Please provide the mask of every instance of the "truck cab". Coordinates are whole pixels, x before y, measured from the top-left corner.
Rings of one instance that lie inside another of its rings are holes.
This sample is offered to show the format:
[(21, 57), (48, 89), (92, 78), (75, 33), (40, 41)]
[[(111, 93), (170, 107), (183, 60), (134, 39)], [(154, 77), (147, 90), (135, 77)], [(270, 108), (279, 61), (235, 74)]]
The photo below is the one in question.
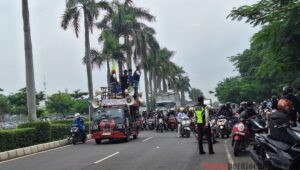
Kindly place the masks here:
[(108, 139), (111, 141), (115, 139), (120, 140), (127, 142), (130, 141), (131, 136), (134, 139), (138, 138), (139, 130), (139, 124), (138, 126), (139, 118), (139, 109), (140, 103), (138, 100), (134, 100), (133, 104), (128, 104), (126, 98), (106, 98), (101, 100), (101, 107), (97, 109), (97, 110), (93, 118), (91, 129), (91, 133), (92, 139), (94, 139), (97, 144), (100, 144), (103, 139)]

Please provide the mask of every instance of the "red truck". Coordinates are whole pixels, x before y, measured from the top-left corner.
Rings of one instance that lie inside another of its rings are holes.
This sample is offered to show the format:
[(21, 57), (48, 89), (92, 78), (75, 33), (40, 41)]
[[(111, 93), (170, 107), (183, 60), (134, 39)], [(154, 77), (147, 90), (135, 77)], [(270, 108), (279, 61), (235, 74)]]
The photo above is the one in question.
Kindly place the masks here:
[(108, 139), (111, 141), (115, 139), (121, 140), (126, 142), (130, 141), (131, 135), (134, 139), (138, 138), (139, 130), (139, 124), (138, 126), (139, 118), (139, 110), (140, 102), (135, 99), (133, 103), (129, 104), (125, 97), (122, 99), (103, 99), (101, 102), (102, 106), (98, 109), (96, 114), (93, 119), (93, 122), (91, 127), (92, 139), (94, 139), (97, 144), (100, 144), (103, 139)]

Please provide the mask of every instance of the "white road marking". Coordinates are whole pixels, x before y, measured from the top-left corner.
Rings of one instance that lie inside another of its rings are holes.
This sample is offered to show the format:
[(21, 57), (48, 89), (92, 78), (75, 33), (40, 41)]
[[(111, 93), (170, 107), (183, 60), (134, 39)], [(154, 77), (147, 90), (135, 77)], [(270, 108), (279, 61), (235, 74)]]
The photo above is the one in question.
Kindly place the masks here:
[(0, 164), (1, 164), (12, 161), (28, 157), (44, 153), (60, 149), (65, 148), (73, 145), (67, 145), (65, 146), (64, 146), (48, 150), (39, 152), (37, 153), (32, 154), (23, 156), (21, 157), (16, 158), (4, 161), (1, 161)]
[(228, 140), (225, 140), (225, 144), (224, 142), (226, 154), (228, 159), (229, 163), (233, 165), (234, 163), (234, 162), (229, 151), (228, 146), (227, 144)]
[(116, 155), (120, 153), (121, 152), (117, 152), (113, 154), (106, 157), (95, 162), (93, 163), (96, 164), (97, 164), (103, 161)]
[(146, 139), (141, 142), (146, 142), (146, 141), (151, 139), (152, 138), (154, 137), (150, 137)]
[(159, 149), (161, 147), (158, 146), (155, 148)]

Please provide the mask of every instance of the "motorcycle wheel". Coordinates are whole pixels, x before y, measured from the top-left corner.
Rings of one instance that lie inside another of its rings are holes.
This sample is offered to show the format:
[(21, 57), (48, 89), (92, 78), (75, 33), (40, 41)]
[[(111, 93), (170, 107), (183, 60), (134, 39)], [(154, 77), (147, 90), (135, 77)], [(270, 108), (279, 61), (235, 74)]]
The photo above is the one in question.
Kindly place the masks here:
[(138, 131), (134, 136), (133, 134), (133, 139), (137, 139), (138, 137)]
[(224, 134), (221, 134), (221, 138), (224, 139)]
[(101, 144), (101, 139), (95, 139), (96, 144)]
[(186, 133), (186, 137), (189, 138), (190, 136), (190, 131), (187, 131)]
[(163, 127), (161, 127), (160, 130), (161, 133), (163, 133)]
[(77, 137), (75, 135), (72, 139), (72, 144), (75, 145), (77, 144)]
[(233, 149), (234, 153), (234, 156), (237, 157), (239, 153), (240, 149), (241, 141), (237, 140), (238, 141), (234, 141)]

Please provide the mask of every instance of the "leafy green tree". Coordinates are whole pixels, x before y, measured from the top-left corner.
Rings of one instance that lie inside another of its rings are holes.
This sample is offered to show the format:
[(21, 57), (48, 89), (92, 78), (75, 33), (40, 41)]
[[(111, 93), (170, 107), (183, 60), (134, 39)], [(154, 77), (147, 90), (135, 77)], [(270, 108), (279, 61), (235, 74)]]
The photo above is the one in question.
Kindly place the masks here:
[(74, 100), (74, 102), (72, 106), (72, 112), (76, 113), (87, 114), (88, 112), (88, 100), (86, 99), (78, 99)]
[[(26, 88), (22, 88), (16, 93), (11, 94), (7, 97), (11, 106), (11, 113), (14, 114), (28, 114), (27, 103), (27, 93)], [(36, 102), (36, 107), (39, 106), (40, 102), (44, 100), (45, 100), (45, 96), (43, 92), (35, 92), (36, 96), (35, 100)]]
[(74, 92), (70, 94), (72, 98), (73, 97), (75, 99), (81, 99), (86, 98), (84, 97), (88, 95), (88, 93), (86, 92), (82, 92), (78, 89), (79, 90), (75, 90)]
[(74, 100), (70, 94), (66, 93), (59, 92), (54, 94), (53, 94), (50, 96), (48, 98), (46, 102), (46, 109), (47, 109), (49, 113), (57, 113), (62, 114), (65, 118), (66, 114), (67, 114), (72, 112), (72, 108), (74, 103)]
[(203, 96), (203, 93), (200, 89), (196, 88), (191, 88), (191, 90), (189, 92), (189, 97), (193, 102), (197, 102), (198, 101), (198, 97), (201, 96)]
[(8, 99), (5, 95), (1, 94), (0, 95), (0, 115), (3, 115), (5, 113), (10, 113), (11, 111), (11, 105)]

